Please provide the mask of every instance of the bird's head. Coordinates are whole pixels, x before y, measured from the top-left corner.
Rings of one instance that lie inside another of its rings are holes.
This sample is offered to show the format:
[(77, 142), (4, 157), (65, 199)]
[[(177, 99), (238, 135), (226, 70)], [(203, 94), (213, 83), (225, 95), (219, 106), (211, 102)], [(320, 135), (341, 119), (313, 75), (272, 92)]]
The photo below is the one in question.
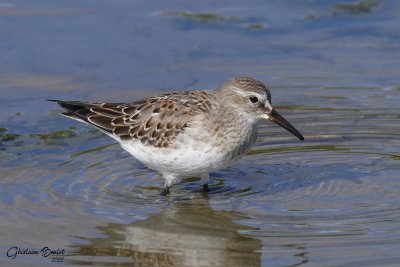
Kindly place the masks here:
[(273, 108), (271, 101), (271, 93), (264, 83), (249, 77), (237, 77), (226, 82), (218, 91), (221, 103), (228, 103), (231, 107), (233, 106), (235, 110), (252, 122), (256, 122), (262, 119), (267, 119), (279, 125), (289, 131), (299, 139), (304, 141), (304, 138), (301, 133), (297, 130)]

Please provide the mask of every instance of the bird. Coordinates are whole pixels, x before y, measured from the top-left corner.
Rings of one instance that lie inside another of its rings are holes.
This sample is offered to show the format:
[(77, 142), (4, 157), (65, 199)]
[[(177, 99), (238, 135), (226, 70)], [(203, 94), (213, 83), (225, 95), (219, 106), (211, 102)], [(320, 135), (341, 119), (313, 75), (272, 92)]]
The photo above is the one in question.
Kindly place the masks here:
[(269, 120), (284, 128), (303, 142), (304, 137), (298, 130), (278, 113), (272, 105), (270, 89), (262, 82), (250, 77), (237, 77), (227, 81), (217, 88), (210, 90), (195, 90), (175, 92), (160, 95), (133, 102), (125, 102), (117, 103), (70, 101), (53, 99), (47, 100), (55, 102), (64, 110), (61, 114), (68, 118), (94, 126), (120, 143), (121, 147), (145, 165), (161, 174), (166, 181), (161, 195), (168, 196), (171, 187), (186, 178), (196, 177), (201, 178), (204, 191), (209, 191), (208, 182), (209, 174), (218, 170), (229, 166), (243, 157), (255, 143), (257, 136), (257, 126), (261, 120)]

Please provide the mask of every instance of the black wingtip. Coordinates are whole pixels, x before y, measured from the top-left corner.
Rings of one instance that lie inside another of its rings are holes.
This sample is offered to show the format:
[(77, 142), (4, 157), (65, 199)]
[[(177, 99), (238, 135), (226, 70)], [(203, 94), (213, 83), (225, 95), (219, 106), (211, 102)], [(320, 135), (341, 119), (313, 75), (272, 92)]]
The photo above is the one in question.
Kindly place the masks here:
[(58, 102), (57, 103), (61, 100), (53, 99), (44, 99), (44, 101), (54, 102)]

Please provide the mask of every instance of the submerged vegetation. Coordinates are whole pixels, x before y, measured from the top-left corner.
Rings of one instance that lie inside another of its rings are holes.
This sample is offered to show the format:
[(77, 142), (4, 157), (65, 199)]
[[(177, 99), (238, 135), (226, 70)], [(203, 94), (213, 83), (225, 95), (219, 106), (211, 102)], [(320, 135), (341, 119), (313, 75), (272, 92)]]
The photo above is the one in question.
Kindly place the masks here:
[(233, 20), (237, 21), (241, 19), (240, 18), (236, 16), (226, 16), (218, 14), (212, 13), (200, 13), (184, 11), (163, 11), (158, 13), (158, 15), (165, 16), (179, 17), (197, 21), (203, 23), (213, 22), (218, 21), (226, 21)]
[(0, 128), (0, 145), (4, 142), (14, 141), (20, 137), (20, 134), (13, 133), (9, 133), (7, 128)]
[(198, 26), (203, 27), (206, 25), (214, 24), (211, 26), (215, 29), (220, 28), (215, 26), (215, 24), (221, 24), (226, 23), (225, 26), (230, 27), (234, 27), (231, 29), (238, 29), (243, 28), (250, 31), (254, 31), (266, 29), (268, 28), (268, 26), (263, 19), (259, 18), (253, 17), (244, 18), (239, 16), (231, 16), (214, 13), (202, 12), (176, 11), (160, 11), (155, 15), (175, 18), (180, 26), (186, 29)]
[(333, 10), (333, 14), (336, 15), (342, 12), (346, 12), (352, 14), (368, 13), (372, 11), (371, 10), (379, 5), (379, 1), (377, 0), (368, 0), (364, 1), (359, 1), (355, 3), (340, 3), (333, 5), (332, 10)]
[(77, 134), (74, 127), (68, 129), (45, 133), (36, 133), (28, 134), (10, 133), (7, 128), (0, 128), (0, 145), (14, 146), (18, 146), (24, 143), (31, 143), (39, 138), (41, 144), (43, 143), (47, 145), (57, 145), (64, 144), (65, 139), (71, 138), (76, 136)]
[(33, 137), (38, 137), (46, 144), (58, 144), (64, 140), (65, 139), (73, 137), (77, 135), (77, 133), (73, 130), (76, 128), (70, 128), (66, 130), (62, 130), (46, 133), (41, 133), (31, 134), (28, 136)]

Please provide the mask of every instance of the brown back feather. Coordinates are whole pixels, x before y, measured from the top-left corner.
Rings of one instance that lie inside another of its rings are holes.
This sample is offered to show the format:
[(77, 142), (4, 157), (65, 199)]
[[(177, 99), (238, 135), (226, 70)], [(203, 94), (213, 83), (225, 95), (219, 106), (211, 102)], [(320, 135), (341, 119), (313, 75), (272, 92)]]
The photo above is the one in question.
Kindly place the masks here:
[(167, 147), (171, 142), (175, 138), (188, 126), (192, 118), (200, 112), (205, 112), (211, 108), (210, 97), (212, 93), (205, 91), (191, 91), (189, 92), (173, 93), (149, 98), (144, 100), (132, 103), (87, 103), (71, 101), (57, 101), (61, 106), (68, 111), (69, 117), (73, 114), (78, 118), (91, 124), (118, 137), (122, 140), (139, 140), (144, 143), (152, 145), (156, 147)]

